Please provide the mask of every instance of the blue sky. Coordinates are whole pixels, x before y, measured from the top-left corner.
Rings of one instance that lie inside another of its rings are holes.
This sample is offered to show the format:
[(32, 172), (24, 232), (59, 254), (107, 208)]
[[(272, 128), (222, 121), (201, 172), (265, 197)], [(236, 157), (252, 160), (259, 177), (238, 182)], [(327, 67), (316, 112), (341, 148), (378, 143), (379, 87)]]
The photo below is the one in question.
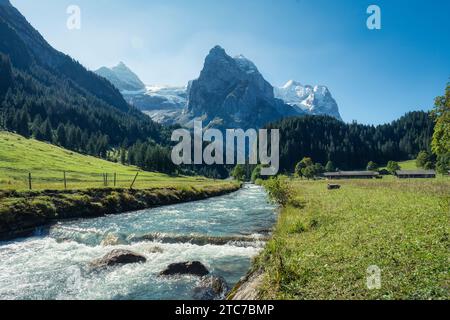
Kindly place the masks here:
[[(148, 84), (186, 85), (187, 81), (198, 77), (206, 54), (216, 44), (223, 46), (230, 55), (242, 54), (253, 60), (267, 80), (278, 87), (292, 78), (304, 84), (323, 84), (329, 87), (340, 107), (344, 120), (375, 124), (389, 122), (412, 110), (427, 110), (431, 108), (435, 96), (442, 94), (450, 76), (450, 24), (448, 20), (450, 0), (338, 0), (98, 0), (10, 0), (54, 47), (70, 55), (92, 70), (104, 65), (112, 66), (123, 60)], [(371, 31), (366, 27), (367, 7), (372, 4), (380, 6), (382, 14), (382, 29)], [(81, 8), (81, 30), (67, 30), (67, 7), (74, 4)]]

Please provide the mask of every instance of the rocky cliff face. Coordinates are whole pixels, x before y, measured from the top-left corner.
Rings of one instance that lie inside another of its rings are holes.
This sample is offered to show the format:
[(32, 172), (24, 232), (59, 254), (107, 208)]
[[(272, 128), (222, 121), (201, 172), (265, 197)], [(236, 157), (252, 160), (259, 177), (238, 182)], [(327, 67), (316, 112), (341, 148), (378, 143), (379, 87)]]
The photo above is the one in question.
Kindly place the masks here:
[(231, 58), (222, 47), (216, 46), (210, 52), (206, 58), (203, 70), (197, 80), (191, 82), (187, 108), (178, 121), (187, 126), (194, 119), (202, 119), (205, 126), (209, 124), (218, 127), (241, 128), (259, 128), (272, 121), (288, 116), (301, 114), (302, 112), (274, 97), (274, 88), (266, 81), (252, 62), (242, 56)]

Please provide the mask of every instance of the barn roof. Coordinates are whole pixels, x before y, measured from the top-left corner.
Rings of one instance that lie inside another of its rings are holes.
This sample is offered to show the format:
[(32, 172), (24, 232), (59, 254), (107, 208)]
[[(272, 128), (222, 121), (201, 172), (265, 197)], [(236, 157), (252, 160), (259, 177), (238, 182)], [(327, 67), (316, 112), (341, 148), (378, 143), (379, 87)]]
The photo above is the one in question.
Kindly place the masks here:
[(395, 174), (400, 175), (434, 175), (437, 173), (433, 170), (400, 170), (395, 172), (397, 173)]
[(341, 171), (337, 172), (329, 172), (323, 174), (326, 176), (378, 176), (379, 174), (378, 172), (370, 171)]

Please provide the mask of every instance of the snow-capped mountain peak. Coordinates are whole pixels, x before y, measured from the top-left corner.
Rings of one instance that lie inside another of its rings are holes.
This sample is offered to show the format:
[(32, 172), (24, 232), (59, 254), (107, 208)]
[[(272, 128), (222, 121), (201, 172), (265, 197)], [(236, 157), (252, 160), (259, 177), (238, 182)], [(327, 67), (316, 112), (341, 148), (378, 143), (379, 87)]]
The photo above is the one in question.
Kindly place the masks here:
[(330, 115), (342, 121), (339, 111), (339, 107), (326, 86), (320, 85), (313, 86), (309, 85), (303, 85), (299, 82), (290, 79), (284, 86), (274, 89), (275, 96), (280, 99), (281, 99), (286, 103), (308, 113), (318, 115)]
[(290, 80), (281, 88), (285, 89), (296, 88), (294, 87), (302, 86), (302, 84), (301, 83), (294, 80)]
[(118, 65), (111, 68), (103, 67), (94, 72), (107, 79), (121, 91), (122, 93), (127, 92), (135, 92), (145, 90), (145, 85), (133, 71), (129, 68), (122, 61)]

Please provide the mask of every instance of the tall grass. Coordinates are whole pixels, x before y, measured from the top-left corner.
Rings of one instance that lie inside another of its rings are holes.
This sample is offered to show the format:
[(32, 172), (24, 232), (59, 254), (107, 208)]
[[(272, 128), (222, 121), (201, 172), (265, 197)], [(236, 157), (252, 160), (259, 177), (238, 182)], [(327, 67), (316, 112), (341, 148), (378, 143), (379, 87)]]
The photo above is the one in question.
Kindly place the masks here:
[[(377, 180), (343, 181), (341, 190), (328, 191), (326, 182), (320, 181), (311, 182), (296, 180), (290, 182), (294, 202), (290, 201), (282, 210), (273, 238), (256, 261), (256, 267), (265, 270), (265, 279), (261, 291), (261, 298), (266, 299), (449, 299), (450, 217), (450, 179), (400, 181), (392, 179), (384, 181)], [(369, 266), (378, 266), (381, 270), (381, 290), (370, 290), (367, 286), (367, 271)]]

